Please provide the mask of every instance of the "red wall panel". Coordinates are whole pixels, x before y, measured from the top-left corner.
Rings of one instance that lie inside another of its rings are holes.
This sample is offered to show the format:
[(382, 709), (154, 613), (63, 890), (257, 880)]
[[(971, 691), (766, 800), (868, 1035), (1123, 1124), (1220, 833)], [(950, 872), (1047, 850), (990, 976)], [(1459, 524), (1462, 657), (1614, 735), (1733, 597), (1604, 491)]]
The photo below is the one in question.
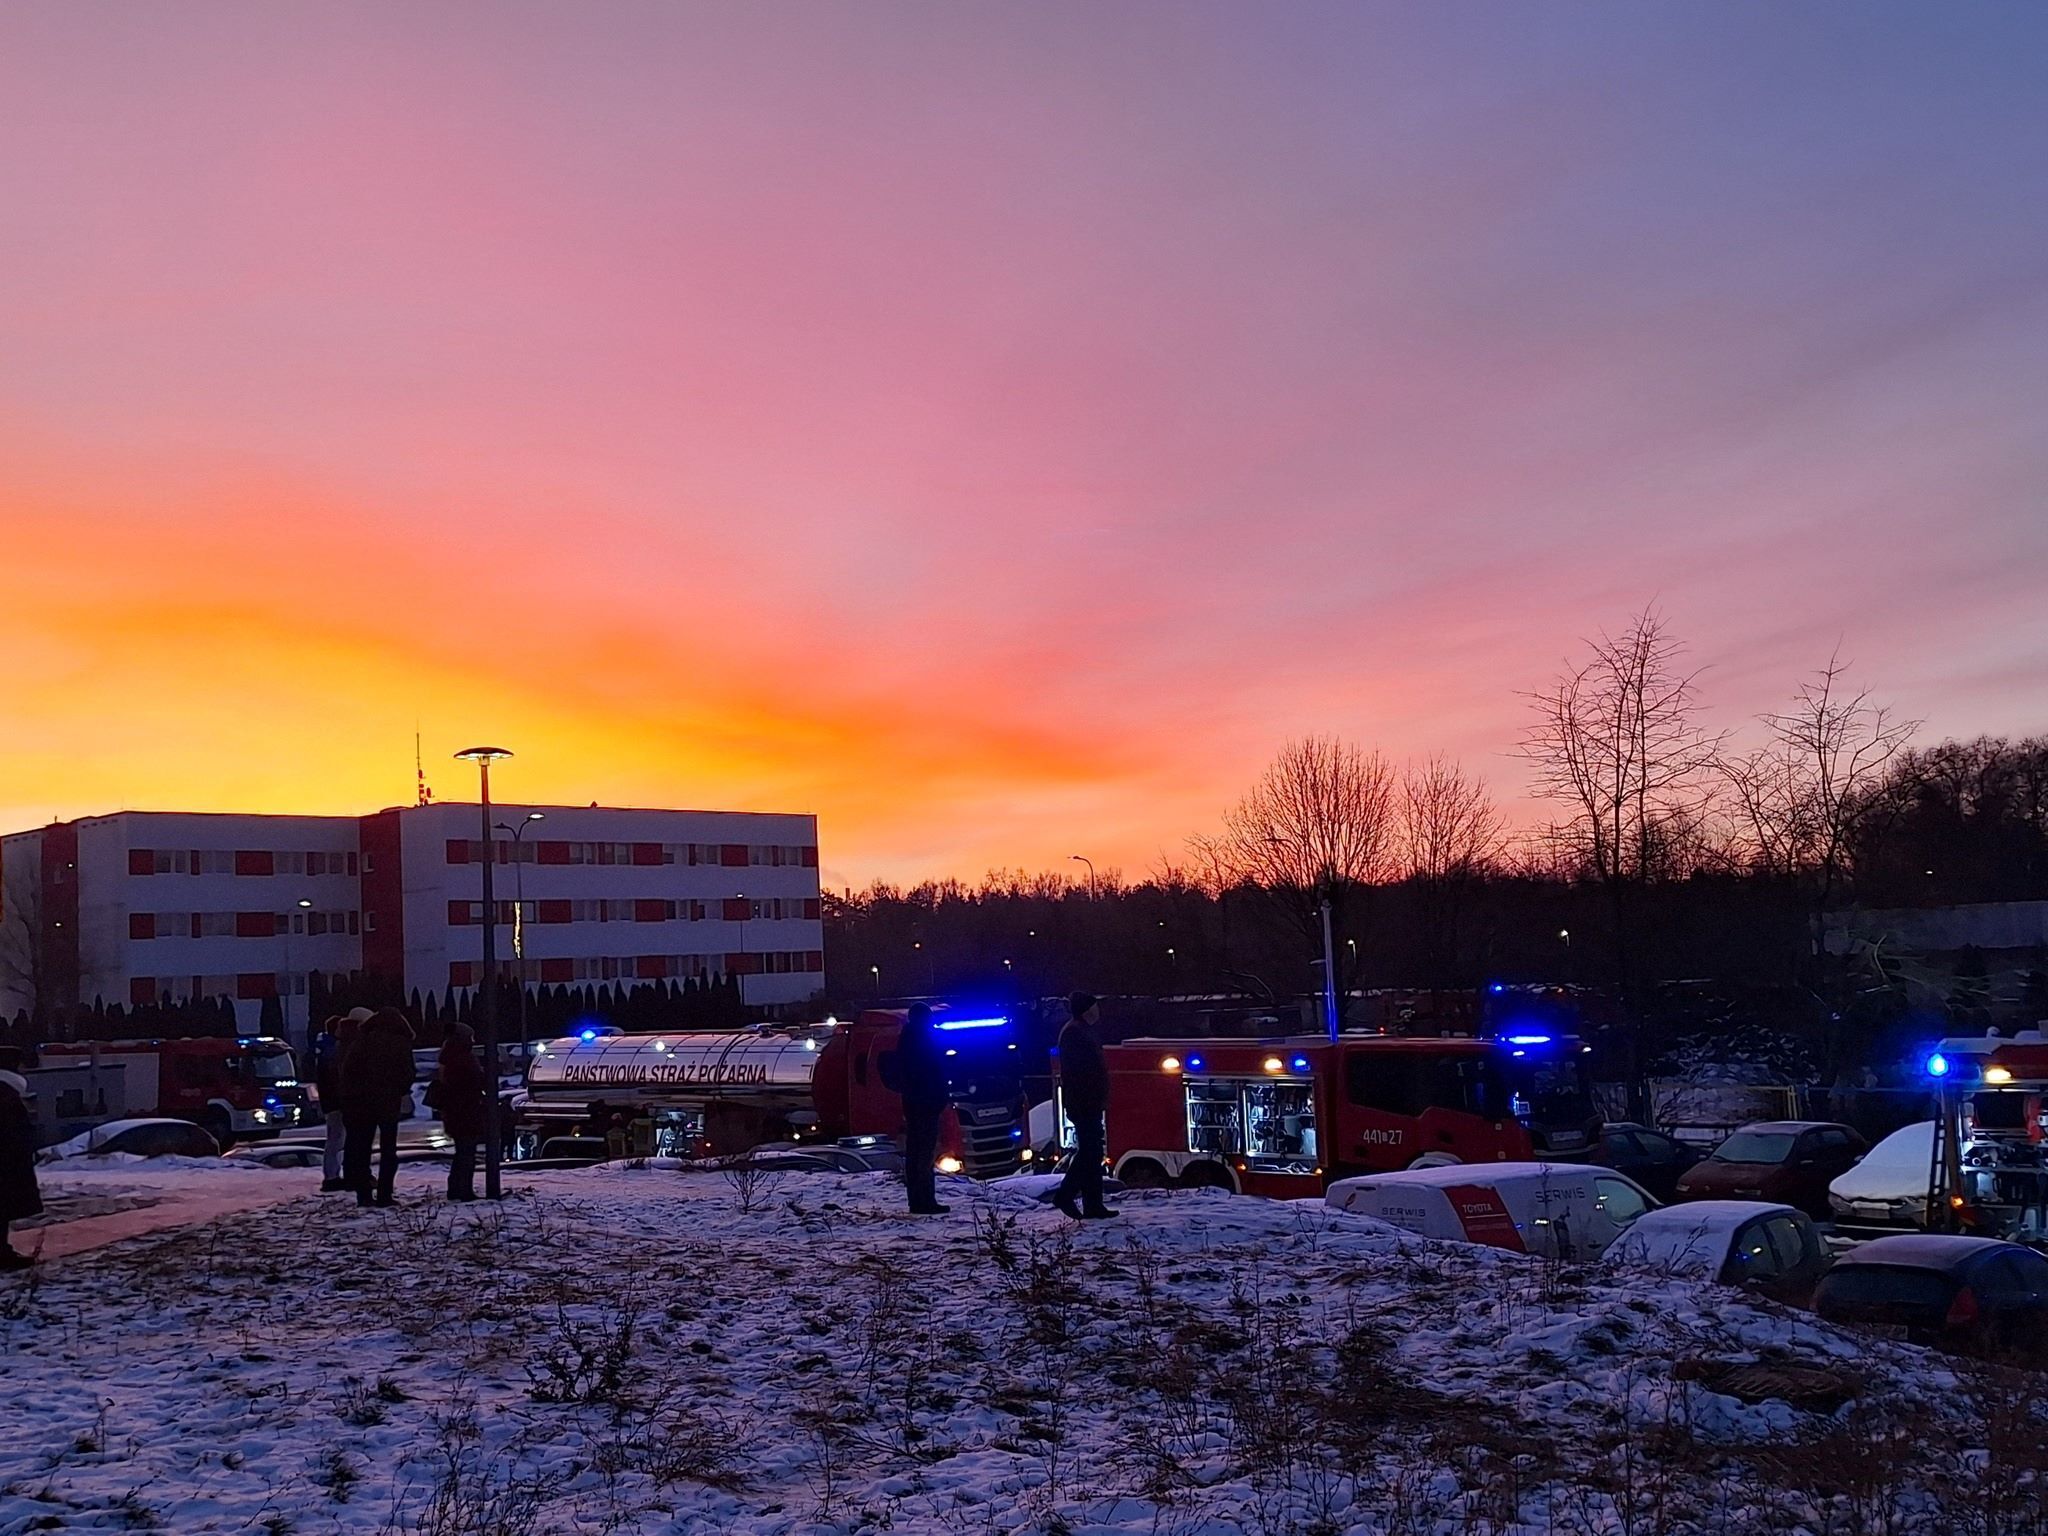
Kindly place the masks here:
[(275, 873), (275, 861), (273, 853), (263, 850), (238, 850), (235, 855), (235, 873), (239, 876), (269, 876)]
[(130, 912), (129, 917), (129, 935), (132, 940), (151, 939), (155, 938), (155, 913)]
[(154, 851), (146, 849), (130, 849), (128, 855), (129, 875), (151, 875), (154, 871)]

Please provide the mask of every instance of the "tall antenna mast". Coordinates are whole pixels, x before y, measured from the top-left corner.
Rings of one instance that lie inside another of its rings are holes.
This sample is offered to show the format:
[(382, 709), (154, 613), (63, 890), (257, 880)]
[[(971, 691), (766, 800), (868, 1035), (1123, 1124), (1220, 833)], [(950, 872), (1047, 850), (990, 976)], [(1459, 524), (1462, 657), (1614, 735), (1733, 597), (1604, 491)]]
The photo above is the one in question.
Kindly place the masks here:
[(416, 805), (422, 807), (432, 804), (431, 790), (427, 782), (424, 772), (420, 733), (416, 727), (415, 736), (415, 749), (417, 794)]

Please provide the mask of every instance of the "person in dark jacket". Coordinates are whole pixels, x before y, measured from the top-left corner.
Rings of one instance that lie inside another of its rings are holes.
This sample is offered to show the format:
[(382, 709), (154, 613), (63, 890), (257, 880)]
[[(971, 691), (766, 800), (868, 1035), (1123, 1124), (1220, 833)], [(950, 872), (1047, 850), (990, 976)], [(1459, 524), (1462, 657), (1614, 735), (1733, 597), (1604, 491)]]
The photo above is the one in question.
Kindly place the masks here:
[(1070, 1019), (1058, 1036), (1059, 1080), (1065, 1114), (1075, 1127), (1076, 1146), (1064, 1176), (1053, 1197), (1053, 1203), (1072, 1219), (1106, 1219), (1118, 1214), (1106, 1208), (1103, 1196), (1103, 1166), (1105, 1151), (1105, 1115), (1109, 1099), (1109, 1074), (1096, 1026), (1099, 1021), (1099, 1001), (1089, 993), (1077, 992), (1070, 998)]
[(27, 1082), (15, 1072), (0, 1070), (0, 1272), (26, 1269), (33, 1263), (32, 1258), (13, 1249), (5, 1240), (8, 1224), (40, 1214), (43, 1208), (34, 1166), (35, 1139), (26, 1104)]
[[(384, 1007), (362, 1023), (356, 1040), (341, 1057), (339, 1086), (345, 1130), (344, 1173), (361, 1206), (392, 1204), (396, 1170), (397, 1123), (408, 1109), (415, 1068), (412, 1057), (413, 1030), (402, 1011)], [(370, 1169), (373, 1141), (381, 1154), (373, 1193)]]
[(478, 1150), (485, 1131), (485, 1075), (474, 1051), (474, 1029), (459, 1021), (449, 1026), (438, 1060), (437, 1109), (444, 1126), (455, 1147), (448, 1178), (447, 1198), (452, 1201), (475, 1200), (474, 1180)]
[(371, 1015), (368, 1009), (358, 1008), (345, 1016), (330, 1016), (313, 1042), (314, 1086), (324, 1119), (323, 1192), (342, 1191), (349, 1187), (344, 1176), (344, 1122), (340, 1106), (341, 1099), (339, 1065), (342, 1054), (352, 1042), (361, 1023)]
[(949, 1208), (936, 1201), (935, 1169), (940, 1121), (950, 1097), (942, 1050), (926, 1004), (911, 1004), (897, 1044), (897, 1071), (905, 1123), (905, 1181), (910, 1211), (916, 1214), (944, 1214)]

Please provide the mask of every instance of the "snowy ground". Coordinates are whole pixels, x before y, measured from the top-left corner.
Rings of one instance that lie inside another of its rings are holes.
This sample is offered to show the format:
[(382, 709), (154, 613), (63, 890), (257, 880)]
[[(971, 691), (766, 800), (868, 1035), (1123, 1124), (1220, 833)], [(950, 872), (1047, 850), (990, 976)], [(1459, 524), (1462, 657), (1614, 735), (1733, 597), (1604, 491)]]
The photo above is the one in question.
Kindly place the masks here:
[[(1078, 1227), (1018, 1196), (950, 1180), (950, 1217), (911, 1219), (888, 1178), (799, 1175), (744, 1187), (719, 1174), (603, 1168), (523, 1177), (500, 1207), (441, 1204), (434, 1170), (408, 1170), (392, 1212), (313, 1195), (77, 1256), (0, 1284), (0, 1533), (84, 1529), (522, 1536), (585, 1532), (1493, 1533), (2048, 1532), (2034, 1478), (2048, 1463), (2035, 1378), (1977, 1372), (1908, 1347), (1848, 1336), (1791, 1312), (1664, 1276), (1610, 1277), (1417, 1238), (1321, 1208), (1186, 1192), (1126, 1195), (1122, 1220)], [(1715, 1389), (1737, 1360), (1819, 1367), (1808, 1406)]]

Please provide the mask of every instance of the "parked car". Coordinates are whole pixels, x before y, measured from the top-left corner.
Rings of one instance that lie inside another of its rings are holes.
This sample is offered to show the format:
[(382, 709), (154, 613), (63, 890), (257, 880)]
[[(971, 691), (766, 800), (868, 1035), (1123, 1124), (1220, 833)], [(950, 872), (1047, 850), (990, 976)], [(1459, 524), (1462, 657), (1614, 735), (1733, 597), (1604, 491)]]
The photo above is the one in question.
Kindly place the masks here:
[(1885, 1237), (1860, 1245), (1841, 1257), (1821, 1282), (1815, 1296), (1815, 1311), (1829, 1321), (1883, 1328), (1912, 1340), (1982, 1354), (2019, 1354), (2036, 1362), (2048, 1356), (2048, 1258), (2019, 1244), (1986, 1238), (1915, 1233)]
[(1735, 1131), (1708, 1156), (1681, 1175), (1675, 1188), (1679, 1200), (1729, 1199), (1790, 1204), (1819, 1220), (1829, 1216), (1828, 1186), (1856, 1163), (1869, 1148), (1863, 1138), (1850, 1127), (1832, 1122), (1774, 1121), (1753, 1124)]
[(1803, 1305), (1829, 1264), (1825, 1245), (1811, 1218), (1795, 1207), (1779, 1203), (1706, 1200), (1662, 1208), (1643, 1215), (1608, 1249), (1601, 1262), (1608, 1267), (1641, 1268), (1734, 1286), (1782, 1301)]
[(246, 1143), (232, 1148), (224, 1154), (226, 1160), (233, 1163), (275, 1169), (293, 1169), (322, 1166), (324, 1162), (324, 1146), (319, 1143), (292, 1141)]
[(1373, 1217), (1428, 1237), (1479, 1244), (1553, 1257), (1587, 1260), (1597, 1256), (1657, 1202), (1626, 1175), (1600, 1167), (1573, 1163), (1514, 1162), (1486, 1164), (1453, 1164), (1341, 1179), (1330, 1184), (1325, 1197), (1328, 1206)]
[(37, 1161), (49, 1162), (72, 1157), (123, 1154), (145, 1157), (172, 1156), (216, 1158), (222, 1155), (219, 1143), (204, 1129), (188, 1121), (168, 1118), (136, 1118), (111, 1121), (37, 1152)]
[(1903, 1127), (1881, 1140), (1857, 1165), (1830, 1183), (1829, 1199), (1832, 1215), (1838, 1224), (1877, 1227), (1923, 1229), (1926, 1224), (1926, 1206), (1931, 1180), (1935, 1121), (1925, 1121)]
[(835, 1172), (839, 1173), (902, 1172), (903, 1162), (901, 1151), (887, 1143), (870, 1148), (855, 1148), (829, 1143), (817, 1144), (782, 1144), (763, 1146), (730, 1156), (695, 1159), (682, 1164), (692, 1171), (723, 1171), (734, 1168), (747, 1168), (765, 1172)]
[(1674, 1198), (1678, 1178), (1702, 1158), (1703, 1153), (1668, 1135), (1631, 1122), (1607, 1122), (1589, 1161), (1625, 1174), (1659, 1200), (1667, 1203)]

